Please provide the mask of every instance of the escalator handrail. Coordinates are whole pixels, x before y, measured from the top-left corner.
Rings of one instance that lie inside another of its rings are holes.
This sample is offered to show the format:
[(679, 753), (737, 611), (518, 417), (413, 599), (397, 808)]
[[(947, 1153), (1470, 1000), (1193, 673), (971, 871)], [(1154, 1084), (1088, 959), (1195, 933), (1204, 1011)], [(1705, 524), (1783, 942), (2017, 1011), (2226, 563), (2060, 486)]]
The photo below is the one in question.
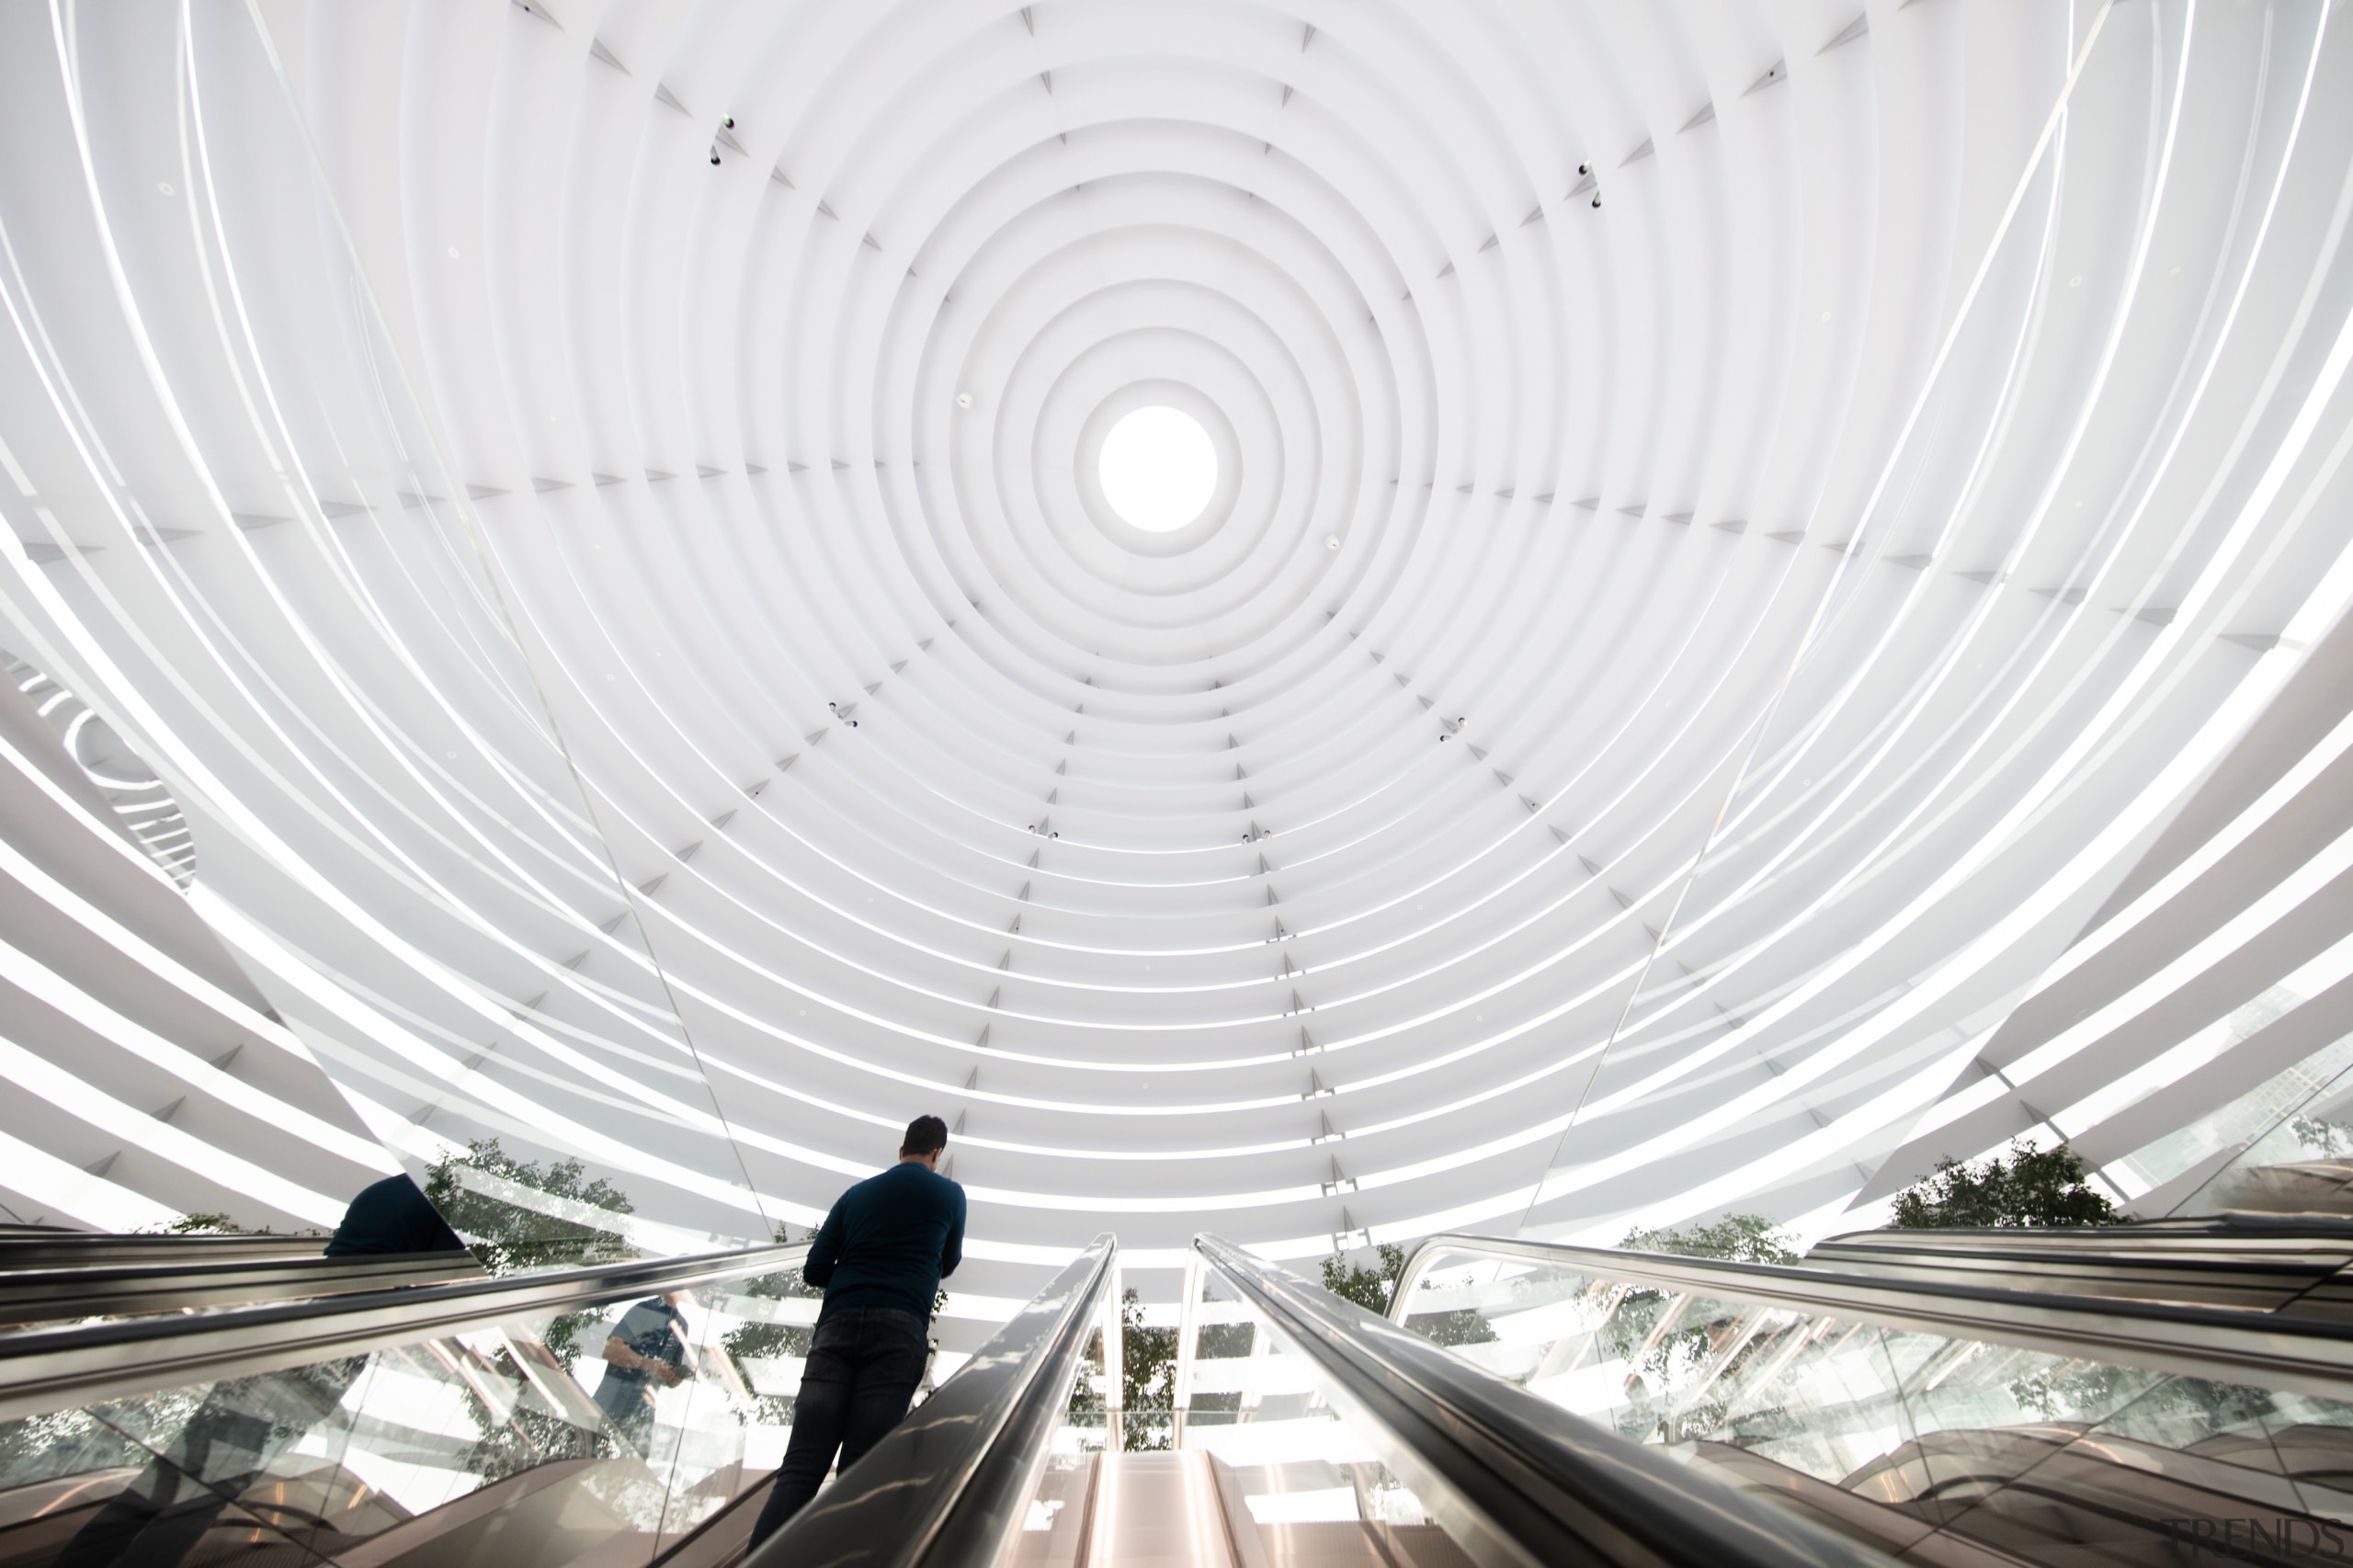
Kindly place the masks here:
[(1101, 1234), (932, 1395), (743, 1562), (740, 1568), (783, 1568), (787, 1564), (857, 1565), (860, 1568), (988, 1568), (1021, 1529), (1054, 1433), (1065, 1417), (1069, 1392), (1113, 1278), (1116, 1239)]
[(486, 1277), (469, 1253), (445, 1252), (327, 1257), (315, 1253), (291, 1257), (189, 1261), (162, 1264), (0, 1270), (0, 1328), (78, 1317), (135, 1312), (159, 1312), (268, 1301), (283, 1301), (394, 1286), (453, 1283)]
[(320, 1256), (326, 1239), (324, 1235), (239, 1235), (199, 1233), (144, 1234), (35, 1230), (0, 1227), (0, 1270), (121, 1266), (165, 1260), (261, 1261)]
[(1268, 1320), (1284, 1340), (1313, 1364), (1325, 1396), (1359, 1421), (1361, 1435), (1481, 1568), (1508, 1564), (1607, 1564), (1613, 1568), (1886, 1568), (1886, 1557), (1691, 1472), (1665, 1455), (1611, 1434), (1381, 1317), (1254, 1257), (1223, 1239), (1204, 1233), (1193, 1244), (1215, 1273)]
[(257, 1374), (434, 1338), (515, 1318), (563, 1313), (617, 1301), (793, 1268), (806, 1256), (808, 1244), (761, 1246), (442, 1284), (397, 1287), (192, 1313), (127, 1318), (105, 1323), (0, 1334), (0, 1421), (221, 1379)]
[(1595, 1278), (1878, 1324), (1890, 1327), (2343, 1400), (2353, 1399), (2353, 1322), (2290, 1317), (2259, 1311), (1904, 1279), (1850, 1271), (1744, 1263), (1520, 1239), (1444, 1233), (1427, 1238), (1408, 1258), (1391, 1303), (1391, 1321), (1404, 1324), (1417, 1287), (1436, 1254), (1449, 1253), (1543, 1264)]
[(1995, 1226), (1861, 1230), (1829, 1235), (1814, 1245), (1896, 1250), (1973, 1250), (1982, 1246), (2006, 1252), (2067, 1254), (2081, 1251), (2102, 1256), (2122, 1253), (2163, 1256), (2177, 1249), (2193, 1253), (2245, 1248), (2251, 1251), (2293, 1253), (2289, 1249), (2353, 1252), (2353, 1216), (2246, 1214), (2139, 1221), (2091, 1226)]

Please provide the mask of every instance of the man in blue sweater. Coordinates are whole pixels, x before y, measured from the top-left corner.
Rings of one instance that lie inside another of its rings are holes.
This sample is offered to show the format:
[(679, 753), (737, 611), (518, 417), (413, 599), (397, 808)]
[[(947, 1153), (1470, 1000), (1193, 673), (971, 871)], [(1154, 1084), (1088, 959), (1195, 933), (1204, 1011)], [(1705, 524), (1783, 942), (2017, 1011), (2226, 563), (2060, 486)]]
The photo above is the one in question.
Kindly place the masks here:
[(961, 1263), (966, 1208), (962, 1187), (937, 1174), (948, 1135), (942, 1119), (926, 1114), (908, 1124), (896, 1166), (851, 1187), (835, 1204), (815, 1237), (803, 1269), (804, 1279), (825, 1292), (796, 1401), (789, 1447), (751, 1540), (755, 1547), (801, 1508), (814, 1494), (839, 1449), (839, 1468), (846, 1471), (905, 1415), (928, 1358), (928, 1326), (940, 1280)]

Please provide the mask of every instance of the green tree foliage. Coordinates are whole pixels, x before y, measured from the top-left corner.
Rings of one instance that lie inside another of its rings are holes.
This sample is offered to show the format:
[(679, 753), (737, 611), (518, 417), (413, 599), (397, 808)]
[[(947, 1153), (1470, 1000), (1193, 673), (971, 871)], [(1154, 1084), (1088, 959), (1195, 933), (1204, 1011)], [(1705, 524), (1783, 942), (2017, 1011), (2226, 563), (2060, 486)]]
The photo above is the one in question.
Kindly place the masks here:
[(1323, 1260), (1321, 1267), (1324, 1287), (1329, 1291), (1376, 1313), (1386, 1312), (1408, 1256), (1404, 1246), (1383, 1244), (1377, 1247), (1378, 1268), (1350, 1264), (1344, 1255), (1335, 1255)]
[(2340, 1158), (2353, 1152), (2353, 1131), (2326, 1119), (2299, 1116), (2292, 1119), (2291, 1131), (2305, 1156), (2331, 1159)]
[[(1391, 1309), (1409, 1256), (1405, 1246), (1384, 1244), (1376, 1247), (1377, 1269), (1349, 1264), (1345, 1256), (1336, 1255), (1322, 1261), (1323, 1284), (1328, 1290), (1371, 1312), (1385, 1315)], [(1450, 1346), (1483, 1343), (1496, 1338), (1492, 1327), (1476, 1309), (1463, 1308), (1434, 1312), (1410, 1312), (1405, 1324), (1440, 1346)]]
[[(1121, 1308), (1122, 1369), (1122, 1448), (1131, 1451), (1157, 1451), (1174, 1447), (1175, 1373), (1177, 1336), (1176, 1329), (1147, 1327), (1139, 1293), (1131, 1288), (1123, 1293)], [(1085, 1428), (1102, 1426), (1106, 1413), (1103, 1400), (1083, 1369), (1074, 1387), (1067, 1408), (1070, 1424)], [(1098, 1337), (1097, 1352), (1088, 1358), (1097, 1369), (1101, 1366)]]
[(1949, 1158), (1941, 1161), (1931, 1175), (1898, 1194), (1890, 1228), (2021, 1227), (2081, 1226), (2118, 1223), (2123, 1219), (2108, 1199), (2086, 1185), (2084, 1163), (2066, 1142), (2046, 1152), (2025, 1140), (2013, 1142), (2006, 1156), (1995, 1155), (1977, 1166), (1963, 1165)]
[(634, 1256), (634, 1249), (618, 1233), (518, 1206), (472, 1189), (461, 1181), (460, 1171), (470, 1168), (556, 1198), (625, 1215), (634, 1210), (626, 1195), (603, 1178), (586, 1180), (584, 1165), (577, 1159), (556, 1160), (543, 1166), (506, 1155), (495, 1137), (473, 1141), (464, 1154), (449, 1156), (427, 1168), (424, 1193), (491, 1274), (499, 1275), (538, 1268), (584, 1266)]
[(1801, 1261), (1787, 1232), (1765, 1216), (1735, 1213), (1710, 1224), (1677, 1230), (1665, 1228), (1631, 1231), (1619, 1244), (1623, 1249), (1758, 1264), (1790, 1266)]
[(1123, 1449), (1129, 1451), (1154, 1451), (1174, 1447), (1175, 1374), (1177, 1347), (1177, 1329), (1145, 1326), (1142, 1302), (1133, 1288), (1123, 1293), (1121, 1308), (1123, 1421)]
[(145, 1228), (136, 1233), (252, 1236), (323, 1237), (330, 1233), (314, 1227), (303, 1227), (278, 1233), (268, 1226), (250, 1227), (240, 1224), (228, 1213), (217, 1211), (194, 1211), (182, 1214), (168, 1222)]
[[(1621, 1295), (1600, 1335), (1604, 1356), (1629, 1359), (1642, 1373), (1629, 1391), (1629, 1403), (1613, 1416), (1620, 1434), (1639, 1440), (1680, 1441), (1715, 1428), (1723, 1416), (1733, 1379), (1711, 1379), (1710, 1392), (1693, 1401), (1673, 1398), (1658, 1403), (1655, 1392), (1688, 1388), (1716, 1358), (1721, 1333), (1706, 1305), (1655, 1288), (1637, 1287)], [(1706, 1225), (1631, 1231), (1619, 1244), (1624, 1249), (1746, 1263), (1788, 1266), (1801, 1261), (1789, 1233), (1764, 1215), (1734, 1213)], [(1678, 1314), (1672, 1323), (1662, 1320), (1671, 1308)]]
[(196, 1211), (183, 1214), (176, 1219), (157, 1228), (156, 1234), (210, 1234), (228, 1235), (267, 1234), (267, 1230), (254, 1231), (237, 1225), (226, 1212)]
[[(746, 1322), (727, 1333), (722, 1341), (724, 1352), (741, 1367), (745, 1358), (806, 1358), (814, 1334), (811, 1326), (765, 1322)], [(740, 1282), (730, 1288), (734, 1294), (762, 1300), (810, 1299), (822, 1297), (822, 1291), (804, 1282), (798, 1267)], [(755, 1419), (767, 1425), (790, 1425), (792, 1402), (789, 1397), (764, 1396), (756, 1400)], [(794, 1239), (787, 1225), (776, 1225), (773, 1238), (780, 1244), (790, 1244)]]

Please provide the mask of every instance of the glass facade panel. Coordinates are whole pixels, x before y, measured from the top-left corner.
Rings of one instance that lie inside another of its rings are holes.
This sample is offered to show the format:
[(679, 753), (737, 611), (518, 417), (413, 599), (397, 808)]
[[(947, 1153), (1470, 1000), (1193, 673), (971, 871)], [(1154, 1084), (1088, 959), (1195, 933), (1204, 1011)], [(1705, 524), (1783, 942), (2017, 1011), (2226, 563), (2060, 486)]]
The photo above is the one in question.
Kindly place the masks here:
[(1495, 1337), (1468, 1346), (1486, 1367), (1622, 1436), (1679, 1452), (1720, 1478), (1875, 1545), (1923, 1562), (2141, 1563), (2161, 1561), (2234, 1518), (2308, 1543), (2353, 1524), (2343, 1469), (2353, 1417), (2331, 1401), (1786, 1308), (1676, 1293), (1548, 1265), (1440, 1252), (1421, 1276), (1404, 1322), (1426, 1333), (1480, 1324)]
[[(596, 1545), (612, 1562), (644, 1562), (708, 1520), (779, 1457), (790, 1422), (790, 1371), (771, 1333), (793, 1313), (779, 1274), (532, 1317), (319, 1363), (19, 1419), (0, 1426), (0, 1558), (15, 1562), (200, 1560), (196, 1551), (257, 1551), (266, 1561), (426, 1562), (493, 1551), (513, 1561), (564, 1562)], [(673, 1370), (639, 1374), (626, 1364), (636, 1358)], [(616, 1338), (634, 1354), (607, 1358)]]

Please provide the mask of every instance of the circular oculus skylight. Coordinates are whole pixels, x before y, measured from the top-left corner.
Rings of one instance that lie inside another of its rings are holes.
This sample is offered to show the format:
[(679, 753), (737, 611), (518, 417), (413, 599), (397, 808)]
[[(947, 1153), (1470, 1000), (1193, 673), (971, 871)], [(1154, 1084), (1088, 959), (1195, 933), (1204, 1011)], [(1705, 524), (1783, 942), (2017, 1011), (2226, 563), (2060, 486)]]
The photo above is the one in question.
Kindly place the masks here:
[(1194, 521), (1208, 505), (1216, 485), (1219, 465), (1211, 437), (1199, 421), (1176, 408), (1157, 405), (1138, 408), (1120, 419), (1106, 437), (1099, 456), (1099, 476), (1105, 497), (1120, 518), (1146, 532), (1169, 533)]

